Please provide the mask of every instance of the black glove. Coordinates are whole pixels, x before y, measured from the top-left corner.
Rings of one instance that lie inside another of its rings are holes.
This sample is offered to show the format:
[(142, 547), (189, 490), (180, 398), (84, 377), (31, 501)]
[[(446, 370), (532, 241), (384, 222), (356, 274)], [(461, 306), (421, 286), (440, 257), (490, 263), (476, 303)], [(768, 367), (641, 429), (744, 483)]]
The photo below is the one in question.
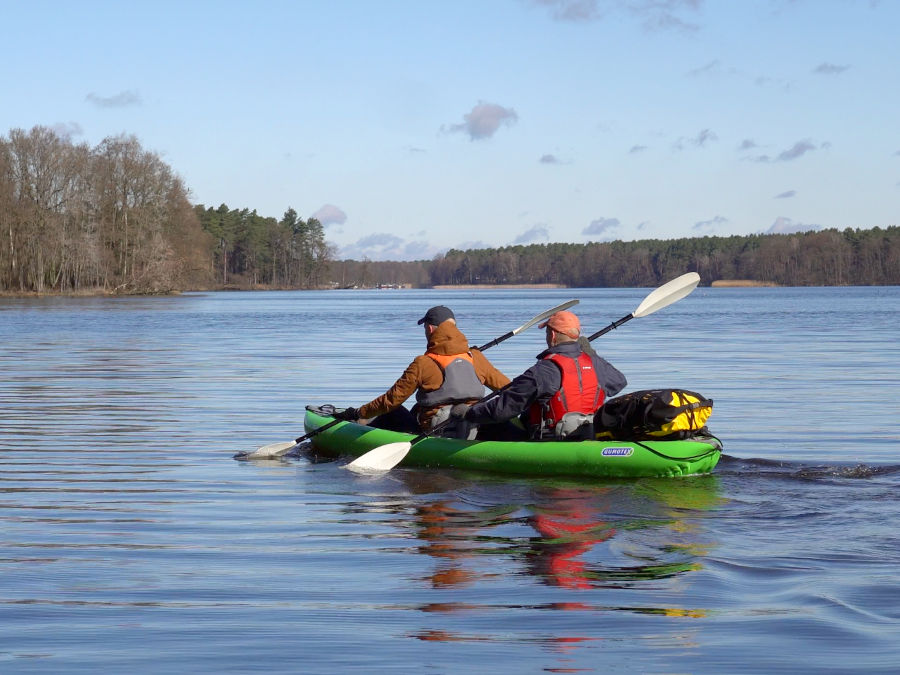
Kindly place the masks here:
[(466, 414), (471, 407), (471, 404), (461, 403), (453, 405), (450, 411), (450, 417), (455, 418), (464, 419)]
[(335, 419), (347, 421), (355, 421), (359, 419), (359, 409), (352, 407), (348, 407), (342, 410), (337, 411), (332, 415)]

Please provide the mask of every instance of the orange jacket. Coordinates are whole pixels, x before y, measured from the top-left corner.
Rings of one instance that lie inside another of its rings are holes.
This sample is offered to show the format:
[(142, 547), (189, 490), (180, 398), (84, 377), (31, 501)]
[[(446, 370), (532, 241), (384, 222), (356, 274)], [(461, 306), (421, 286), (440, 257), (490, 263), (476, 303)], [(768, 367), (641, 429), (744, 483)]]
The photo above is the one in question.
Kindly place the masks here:
[[(443, 374), (439, 365), (430, 357), (423, 354), (416, 357), (387, 392), (360, 407), (359, 414), (362, 419), (369, 419), (387, 413), (399, 407), (420, 388), (424, 391), (432, 391), (437, 389), (443, 384)], [(468, 347), (468, 341), (453, 322), (446, 321), (435, 329), (428, 341), (426, 352), (447, 355), (459, 354), (470, 351), (477, 376), (486, 386), (493, 390), (501, 389), (510, 379), (497, 369), (477, 349)], [(433, 411), (420, 411), (419, 420), (421, 424), (430, 417)]]

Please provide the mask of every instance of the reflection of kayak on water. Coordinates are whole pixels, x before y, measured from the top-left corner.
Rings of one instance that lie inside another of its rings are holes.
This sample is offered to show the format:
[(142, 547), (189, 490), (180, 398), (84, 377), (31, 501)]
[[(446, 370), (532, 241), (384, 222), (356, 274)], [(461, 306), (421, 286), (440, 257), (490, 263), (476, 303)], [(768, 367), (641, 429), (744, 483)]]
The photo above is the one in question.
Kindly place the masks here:
[[(684, 476), (711, 472), (719, 460), (722, 447), (718, 439), (710, 436), (698, 436), (687, 440), (619, 441), (527, 441), (515, 442), (485, 441), (430, 437), (415, 443), (404, 458), (400, 466), (461, 469), (536, 476), (574, 476), (623, 478)], [(347, 422), (339, 423), (312, 436), (311, 442), (316, 451), (324, 455), (358, 457), (380, 446), (414, 439), (414, 435)], [(308, 434), (334, 421), (331, 417), (308, 407), (305, 418), (305, 428)]]
[[(709, 546), (697, 528), (699, 513), (712, 508), (720, 500), (713, 475), (676, 481), (656, 479), (612, 483), (607, 486), (576, 484), (558, 480), (526, 483), (531, 487), (526, 497), (517, 489), (504, 494), (503, 483), (490, 482), (487, 493), (476, 488), (477, 483), (467, 483), (465, 499), (455, 499), (445, 494), (442, 499), (416, 504), (407, 525), (422, 545), (417, 550), (433, 559), (434, 567), (425, 578), (435, 587), (466, 586), (496, 574), (497, 560), (508, 558), (522, 562), (524, 571), (543, 583), (575, 590), (602, 587), (619, 588), (674, 577), (700, 569), (702, 558)], [(693, 506), (670, 504), (664, 495), (650, 496), (657, 491), (637, 488), (642, 484), (683, 485), (694, 492)], [(397, 475), (401, 482), (423, 478), (427, 488), (429, 472), (403, 472)], [(451, 602), (429, 605), (429, 611), (453, 611), (462, 607)]]

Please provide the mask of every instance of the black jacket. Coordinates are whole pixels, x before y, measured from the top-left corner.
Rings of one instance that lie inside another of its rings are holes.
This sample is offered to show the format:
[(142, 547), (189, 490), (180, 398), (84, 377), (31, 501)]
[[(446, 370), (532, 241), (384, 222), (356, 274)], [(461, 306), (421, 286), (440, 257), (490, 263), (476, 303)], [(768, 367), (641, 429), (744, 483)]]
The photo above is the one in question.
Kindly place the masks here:
[[(486, 401), (473, 405), (464, 416), (466, 420), (479, 423), (502, 422), (513, 418), (528, 410), (529, 406), (534, 402), (545, 403), (561, 388), (562, 376), (559, 367), (549, 360), (543, 359), (546, 355), (556, 353), (575, 358), (583, 351), (578, 342), (566, 342), (546, 350), (537, 356), (538, 361), (530, 368), (516, 378), (496, 396)], [(599, 383), (607, 397), (614, 396), (628, 384), (623, 374), (601, 357), (592, 354), (591, 358)]]

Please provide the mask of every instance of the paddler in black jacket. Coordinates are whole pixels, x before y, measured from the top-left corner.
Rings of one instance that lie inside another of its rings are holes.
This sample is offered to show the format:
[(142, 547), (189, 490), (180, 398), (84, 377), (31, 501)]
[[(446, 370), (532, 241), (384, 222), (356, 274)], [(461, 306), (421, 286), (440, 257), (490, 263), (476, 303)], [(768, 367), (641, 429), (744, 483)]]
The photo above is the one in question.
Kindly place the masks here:
[(593, 437), (593, 415), (602, 405), (606, 397), (615, 395), (626, 386), (627, 380), (621, 372), (598, 355), (586, 353), (579, 342), (581, 329), (578, 317), (572, 312), (562, 311), (556, 313), (538, 327), (546, 327), (546, 340), (548, 349), (539, 354), (534, 365), (516, 378), (494, 398), (473, 405), (459, 404), (453, 407), (452, 414), (469, 422), (485, 425), (478, 436), (498, 440), (516, 440), (510, 436), (513, 425), (505, 425), (499, 434), (491, 430), (491, 426), (521, 416), (528, 433), (519, 434), (521, 438), (582, 440)]

